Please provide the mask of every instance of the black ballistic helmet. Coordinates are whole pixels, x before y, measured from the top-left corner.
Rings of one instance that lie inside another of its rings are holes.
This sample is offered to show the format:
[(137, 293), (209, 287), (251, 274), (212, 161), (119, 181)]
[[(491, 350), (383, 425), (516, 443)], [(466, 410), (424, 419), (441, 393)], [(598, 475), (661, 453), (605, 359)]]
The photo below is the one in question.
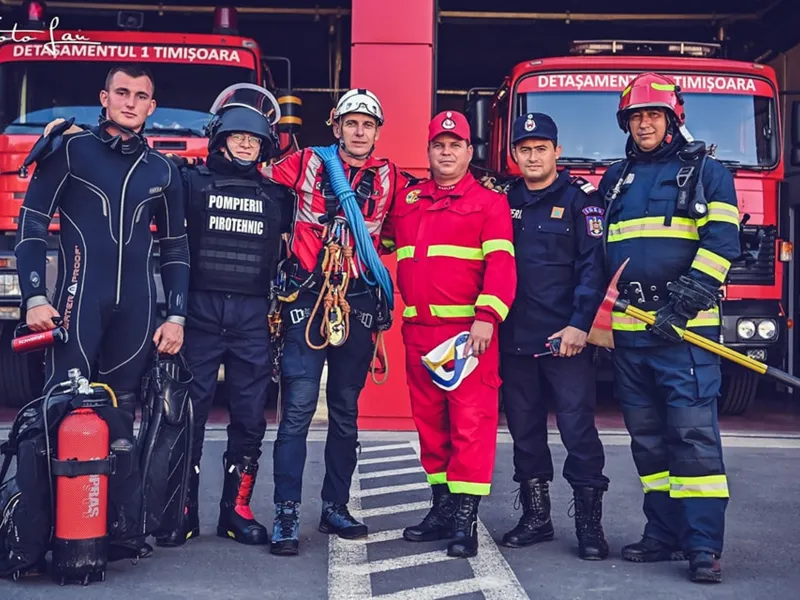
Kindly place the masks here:
[(278, 146), (278, 138), (266, 117), (261, 113), (251, 108), (240, 106), (231, 106), (220, 111), (207, 126), (207, 135), (209, 139), (208, 149), (213, 152), (225, 145), (226, 137), (234, 133), (248, 133), (261, 139), (261, 147), (257, 162), (262, 162), (269, 159), (272, 153)]

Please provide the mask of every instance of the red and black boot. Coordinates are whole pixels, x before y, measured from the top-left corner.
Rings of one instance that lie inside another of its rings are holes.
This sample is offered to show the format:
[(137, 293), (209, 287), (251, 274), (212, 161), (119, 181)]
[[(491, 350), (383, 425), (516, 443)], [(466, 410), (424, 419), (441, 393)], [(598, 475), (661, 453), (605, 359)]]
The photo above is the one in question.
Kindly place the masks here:
[(242, 456), (240, 461), (231, 461), (227, 452), (223, 458), (225, 470), (224, 487), (221, 501), (217, 532), (218, 536), (231, 538), (241, 543), (251, 545), (267, 544), (268, 540), (267, 529), (255, 520), (250, 505), (252, 495), (258, 469), (258, 464), (255, 458), (247, 456)]

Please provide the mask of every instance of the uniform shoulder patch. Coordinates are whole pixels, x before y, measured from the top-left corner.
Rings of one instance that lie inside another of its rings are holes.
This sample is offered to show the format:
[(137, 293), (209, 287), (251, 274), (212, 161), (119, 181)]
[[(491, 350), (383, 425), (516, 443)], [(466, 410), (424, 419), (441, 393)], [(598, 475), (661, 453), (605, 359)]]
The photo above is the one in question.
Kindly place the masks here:
[(587, 206), (581, 210), (585, 218), (587, 235), (596, 238), (602, 238), (604, 234), (604, 219), (605, 211), (603, 208), (596, 206)]
[(571, 185), (575, 186), (581, 189), (584, 193), (588, 195), (598, 190), (593, 184), (581, 177), (577, 176), (573, 176), (570, 180)]

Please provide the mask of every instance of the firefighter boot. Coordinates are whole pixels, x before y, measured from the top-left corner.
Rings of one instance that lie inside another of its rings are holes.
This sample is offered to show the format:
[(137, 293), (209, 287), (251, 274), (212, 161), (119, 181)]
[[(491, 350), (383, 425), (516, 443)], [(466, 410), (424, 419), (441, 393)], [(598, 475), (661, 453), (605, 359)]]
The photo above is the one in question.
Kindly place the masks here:
[(368, 529), (366, 525), (356, 520), (350, 513), (346, 504), (336, 503), (328, 501), (323, 501), (322, 511), (319, 528), (319, 532), (330, 534), (337, 534), (340, 538), (347, 539), (358, 539), (368, 536)]
[(627, 545), (622, 548), (622, 558), (629, 561), (636, 562), (680, 561), (685, 560), (685, 554), (679, 549), (673, 548), (662, 542), (653, 538), (643, 536), (640, 542)]
[(432, 486), (433, 500), (432, 507), (419, 525), (407, 527), (403, 532), (404, 539), (414, 542), (425, 542), (453, 538), (455, 525), (453, 518), (452, 496), (449, 491), (447, 484), (436, 484)]
[(455, 532), (454, 539), (448, 544), (447, 555), (453, 557), (469, 558), (476, 556), (478, 549), (478, 538), (477, 534), (478, 518), (478, 507), (481, 497), (467, 494), (457, 494), (453, 496), (455, 507), (454, 517), (455, 525)]
[(199, 536), (199, 502), (198, 498), (199, 486), (199, 465), (192, 467), (190, 474), (187, 500), (182, 528), (171, 531), (165, 535), (156, 538), (156, 545), (162, 547), (175, 547), (183, 545), (187, 540)]
[(242, 456), (241, 461), (233, 462), (226, 453), (223, 458), (225, 469), (225, 475), (223, 493), (219, 504), (220, 510), (217, 531), (219, 537), (229, 537), (241, 543), (251, 545), (267, 544), (268, 539), (268, 533), (265, 527), (256, 521), (249, 505), (252, 495), (258, 469), (258, 464), (255, 458), (248, 456)]
[(297, 555), (299, 551), (299, 512), (300, 502), (287, 501), (275, 504), (276, 514), (273, 525), (273, 533), (271, 544), (270, 553), (277, 555)]
[(690, 577), (691, 581), (701, 583), (718, 583), (722, 582), (722, 576), (721, 567), (717, 555), (704, 551), (692, 552), (689, 562)]
[[(501, 543), (506, 547), (519, 548), (545, 541), (554, 540), (554, 530), (550, 515), (551, 504), (549, 494), (549, 485), (547, 481), (538, 479), (520, 481), (518, 500), (522, 503), (523, 513), (517, 525), (503, 536)], [(515, 501), (515, 509), (520, 508)]]
[(605, 538), (602, 523), (602, 503), (603, 489), (588, 487), (580, 487), (573, 490), (576, 534), (579, 544), (579, 557), (586, 560), (602, 560), (608, 557), (609, 548)]

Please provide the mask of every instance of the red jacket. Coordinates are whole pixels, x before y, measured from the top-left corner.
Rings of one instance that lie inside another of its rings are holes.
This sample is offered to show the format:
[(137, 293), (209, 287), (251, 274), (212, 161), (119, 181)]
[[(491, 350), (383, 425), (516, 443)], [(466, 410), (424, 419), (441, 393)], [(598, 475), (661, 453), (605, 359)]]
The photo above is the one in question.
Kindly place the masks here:
[[(322, 236), (325, 226), (318, 221), (327, 211), (322, 189), (323, 161), (309, 149), (302, 149), (271, 165), (262, 164), (261, 173), (270, 180), (293, 189), (298, 195), (297, 207), (295, 212), (289, 249), (298, 259), (302, 268), (309, 272), (313, 271), (323, 244)], [(407, 180), (393, 163), (385, 159), (370, 157), (358, 171), (350, 185), (356, 190), (366, 171), (374, 171), (371, 202), (365, 202), (362, 213), (376, 248), (380, 245), (380, 230), (397, 187), (399, 176), (402, 187)], [(348, 164), (343, 163), (344, 172), (350, 181), (352, 169)], [(356, 243), (351, 235), (350, 246)], [(344, 215), (343, 211), (339, 210), (337, 215)]]
[(448, 190), (440, 188), (431, 180), (399, 190), (381, 235), (384, 248), (397, 252), (397, 284), (406, 308), (402, 314), (405, 322), (429, 325), (460, 322), (471, 323), (476, 319), (497, 324), (505, 320), (516, 293), (516, 272), (511, 215), (506, 195), (486, 189), (469, 173), (453, 188)]

